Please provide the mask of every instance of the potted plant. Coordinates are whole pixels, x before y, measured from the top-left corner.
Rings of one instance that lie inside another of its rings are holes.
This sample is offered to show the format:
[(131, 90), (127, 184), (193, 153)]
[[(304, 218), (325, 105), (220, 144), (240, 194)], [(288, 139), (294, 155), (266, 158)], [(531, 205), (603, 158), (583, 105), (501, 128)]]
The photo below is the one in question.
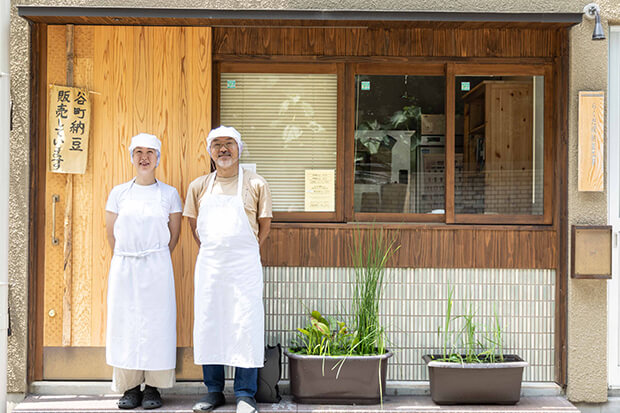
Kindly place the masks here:
[(311, 311), (307, 327), (298, 329), (298, 337), (285, 353), (289, 361), (290, 390), (295, 401), (299, 403), (375, 404), (381, 402), (385, 384), (388, 360), (393, 354), (386, 349), (385, 331), (379, 321), (379, 304), (382, 296), (384, 271), (386, 263), (399, 248), (393, 239), (388, 238), (383, 230), (372, 229), (368, 231), (355, 230), (351, 255), (355, 274), (352, 291), (349, 327), (345, 322), (324, 316), (317, 311)]
[[(484, 332), (480, 332), (474, 320), (475, 314), (471, 306), (466, 315), (452, 316), (452, 302), (453, 288), (449, 288), (447, 306), (443, 327), (438, 328), (442, 339), (442, 354), (424, 355), (423, 360), (428, 363), (431, 397), (436, 404), (516, 404), (520, 399), (521, 386), (523, 370), (529, 364), (515, 354), (503, 354), (502, 330), (496, 311), (492, 323)], [(461, 329), (453, 329), (454, 320), (462, 320)], [(462, 344), (458, 350), (454, 345), (458, 340)]]

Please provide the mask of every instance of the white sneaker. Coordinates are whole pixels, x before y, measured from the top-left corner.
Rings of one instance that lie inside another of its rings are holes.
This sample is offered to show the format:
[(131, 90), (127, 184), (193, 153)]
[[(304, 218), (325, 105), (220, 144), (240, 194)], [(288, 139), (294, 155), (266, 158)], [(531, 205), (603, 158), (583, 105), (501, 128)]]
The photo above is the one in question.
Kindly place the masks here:
[(258, 411), (257, 405), (255, 399), (252, 397), (242, 396), (237, 398), (236, 413), (257, 413)]

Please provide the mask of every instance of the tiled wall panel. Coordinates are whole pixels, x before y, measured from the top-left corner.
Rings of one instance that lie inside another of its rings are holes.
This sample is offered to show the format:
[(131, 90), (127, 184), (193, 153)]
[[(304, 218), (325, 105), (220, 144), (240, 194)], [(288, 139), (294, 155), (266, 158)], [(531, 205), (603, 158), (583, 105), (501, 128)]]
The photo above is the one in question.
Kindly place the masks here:
[[(483, 330), (496, 312), (502, 325), (506, 353), (517, 353), (530, 363), (524, 374), (524, 381), (554, 381), (554, 321), (555, 271), (549, 270), (483, 269), (387, 269), (385, 276), (384, 297), (381, 307), (382, 318), (394, 356), (390, 361), (387, 380), (408, 381), (428, 380), (427, 372), (421, 358), (423, 354), (439, 352), (442, 342), (437, 332), (443, 321), (449, 286), (453, 286), (453, 315), (465, 314), (470, 306), (476, 313), (475, 320)], [(296, 328), (305, 326), (308, 310), (316, 309), (327, 315), (342, 319), (348, 316), (354, 270), (347, 268), (265, 267), (265, 282), (266, 340), (272, 344), (278, 342), (287, 347), (295, 336)], [(458, 328), (462, 321), (456, 320), (453, 327)], [(289, 377), (286, 364), (283, 376)]]

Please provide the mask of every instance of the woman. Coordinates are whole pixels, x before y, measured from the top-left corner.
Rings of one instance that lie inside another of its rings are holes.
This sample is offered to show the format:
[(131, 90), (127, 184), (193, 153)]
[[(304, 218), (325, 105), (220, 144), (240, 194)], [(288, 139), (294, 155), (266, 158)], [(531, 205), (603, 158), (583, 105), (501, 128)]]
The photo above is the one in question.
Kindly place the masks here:
[[(110, 193), (106, 206), (106, 224), (108, 240), (114, 253), (111, 263), (108, 284), (108, 310), (106, 344), (106, 362), (114, 367), (112, 390), (124, 393), (118, 402), (118, 408), (131, 409), (140, 405), (146, 409), (158, 408), (163, 404), (157, 388), (168, 388), (174, 386), (176, 361), (176, 311), (173, 269), (170, 255), (179, 239), (182, 205), (176, 189), (155, 179), (155, 171), (160, 159), (161, 142), (155, 136), (142, 133), (133, 137), (129, 150), (132, 162), (136, 170), (136, 176), (131, 181), (114, 187)], [(142, 382), (146, 384), (144, 391), (140, 390)]]

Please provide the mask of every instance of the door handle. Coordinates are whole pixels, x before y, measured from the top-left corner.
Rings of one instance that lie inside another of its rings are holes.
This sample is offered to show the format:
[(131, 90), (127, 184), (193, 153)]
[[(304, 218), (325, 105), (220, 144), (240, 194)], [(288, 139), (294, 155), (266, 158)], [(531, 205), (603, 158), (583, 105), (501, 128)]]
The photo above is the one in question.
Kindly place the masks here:
[(60, 200), (60, 196), (57, 194), (53, 194), (52, 197), (52, 235), (51, 233), (52, 241), (52, 245), (59, 245), (59, 240), (56, 236), (55, 230), (56, 216), (56, 205)]

